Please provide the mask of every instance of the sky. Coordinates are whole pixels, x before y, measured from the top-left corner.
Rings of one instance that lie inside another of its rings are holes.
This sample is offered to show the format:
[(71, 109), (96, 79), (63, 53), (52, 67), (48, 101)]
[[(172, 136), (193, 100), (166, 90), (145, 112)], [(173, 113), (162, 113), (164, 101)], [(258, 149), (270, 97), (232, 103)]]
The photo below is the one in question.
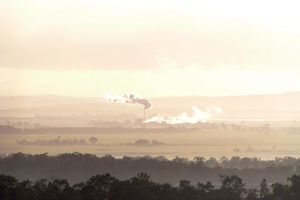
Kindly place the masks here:
[(148, 1), (136, 0), (14, 0), (0, 0), (0, 95), (6, 96), (25, 95), (39, 95), (102, 96), (105, 92), (119, 93), (132, 92), (145, 96), (213, 96), (279, 93), (300, 90), (300, 22), (299, 2), (295, 1), (258, 0), (246, 1), (235, 0), (219, 1), (199, 1), (154, 0)]

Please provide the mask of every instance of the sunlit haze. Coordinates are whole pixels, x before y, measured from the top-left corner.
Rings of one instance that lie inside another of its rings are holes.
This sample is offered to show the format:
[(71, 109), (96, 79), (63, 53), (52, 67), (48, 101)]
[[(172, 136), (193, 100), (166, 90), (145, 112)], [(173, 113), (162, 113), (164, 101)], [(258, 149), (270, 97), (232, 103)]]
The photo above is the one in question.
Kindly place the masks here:
[(292, 0), (125, 0), (0, 0), (0, 200), (49, 200), (142, 200), (300, 200), (300, 1)]
[(299, 2), (295, 1), (193, 1), (155, 1), (120, 0), (106, 1), (84, 0), (34, 0), (22, 1), (0, 1), (0, 96), (39, 95), (51, 94), (73, 96), (101, 96), (106, 92), (113, 92), (117, 93), (134, 92), (150, 97), (165, 96), (214, 96), (282, 93), (300, 90), (299, 74), (300, 70), (300, 23)]

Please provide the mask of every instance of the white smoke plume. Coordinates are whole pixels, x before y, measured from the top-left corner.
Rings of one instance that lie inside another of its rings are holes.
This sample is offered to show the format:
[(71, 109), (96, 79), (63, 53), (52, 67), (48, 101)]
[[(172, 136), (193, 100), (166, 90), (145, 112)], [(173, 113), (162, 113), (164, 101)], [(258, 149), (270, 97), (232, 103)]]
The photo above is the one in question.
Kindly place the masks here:
[(104, 96), (105, 99), (110, 103), (115, 103), (132, 104), (139, 104), (144, 106), (144, 109), (147, 109), (151, 107), (153, 105), (151, 105), (150, 101), (144, 98), (139, 97), (133, 94), (126, 94), (122, 96), (116, 95), (114, 95), (110, 93), (106, 93)]
[(188, 123), (191, 124), (195, 124), (201, 122), (206, 122), (211, 118), (215, 116), (219, 115), (224, 111), (220, 108), (216, 107), (211, 107), (203, 111), (196, 107), (192, 107), (193, 112), (191, 116), (190, 116), (185, 112), (177, 116), (173, 116), (163, 117), (159, 115), (153, 117), (144, 121), (144, 123), (149, 123), (154, 122), (158, 123), (177, 124), (184, 124)]

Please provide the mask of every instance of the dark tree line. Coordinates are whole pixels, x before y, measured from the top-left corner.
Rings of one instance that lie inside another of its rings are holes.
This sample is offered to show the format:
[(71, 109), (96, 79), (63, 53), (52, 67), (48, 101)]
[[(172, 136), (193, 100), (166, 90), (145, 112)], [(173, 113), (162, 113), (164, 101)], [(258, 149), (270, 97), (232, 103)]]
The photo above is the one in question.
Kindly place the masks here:
[(198, 182), (195, 186), (186, 180), (182, 180), (175, 186), (165, 183), (159, 183), (152, 181), (146, 173), (141, 173), (136, 176), (126, 180), (119, 180), (107, 173), (106, 174), (93, 176), (86, 181), (72, 185), (65, 179), (42, 179), (35, 182), (31, 182), (27, 180), (23, 181), (19, 181), (14, 177), (7, 175), (0, 174), (0, 199), (3, 200), (121, 200), (210, 200), (300, 200), (300, 176), (294, 175), (288, 178), (288, 184), (275, 183), (269, 186), (264, 178), (260, 185), (260, 189), (247, 189), (245, 184), (241, 178), (235, 175), (228, 176), (224, 175), (220, 176), (220, 186), (216, 187), (210, 182), (202, 183)]
[(31, 155), (29, 154), (18, 153), (0, 158), (0, 173), (11, 175), (20, 180), (24, 180), (28, 179), (33, 181), (52, 177), (66, 179), (71, 183), (86, 181), (87, 179), (95, 174), (100, 174), (109, 173), (113, 176), (119, 179), (128, 179), (140, 172), (145, 172), (151, 175), (152, 180), (161, 183), (167, 182), (174, 185), (183, 179), (191, 181), (193, 184), (198, 181), (204, 182), (209, 181), (216, 185), (220, 185), (218, 174), (230, 175), (235, 174), (242, 178), (248, 187), (258, 187), (262, 177), (265, 177), (271, 183), (279, 182), (280, 183), (286, 183), (286, 178), (295, 174), (300, 174), (300, 159), (292, 158), (289, 157), (267, 161), (260, 160), (256, 158), (246, 158), (232, 157), (231, 159), (225, 158), (218, 160), (213, 158), (205, 159), (201, 157), (197, 157), (192, 160), (188, 160), (184, 158), (177, 157), (172, 160), (168, 160), (163, 157), (131, 157), (115, 158), (108, 155), (100, 157), (90, 154), (84, 154), (76, 153), (51, 156), (44, 154)]

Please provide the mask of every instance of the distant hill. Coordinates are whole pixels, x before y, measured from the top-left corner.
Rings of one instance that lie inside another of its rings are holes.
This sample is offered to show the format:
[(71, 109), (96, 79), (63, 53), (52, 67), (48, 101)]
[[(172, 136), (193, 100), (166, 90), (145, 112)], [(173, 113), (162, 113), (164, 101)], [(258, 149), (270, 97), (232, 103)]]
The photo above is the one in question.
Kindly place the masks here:
[[(72, 97), (68, 96), (50, 95), (38, 95), (36, 96), (0, 96), (0, 107), (1, 109), (10, 108), (31, 108), (42, 107), (60, 105), (66, 105), (83, 104), (96, 103), (101, 102), (101, 98), (93, 97)], [(103, 99), (102, 102), (104, 101)]]
[(256, 118), (279, 119), (296, 119), (300, 120), (300, 92), (292, 92), (290, 93), (281, 94), (265, 95), (234, 96), (212, 97), (201, 97), (197, 96), (183, 97), (175, 97), (157, 98), (152, 101), (154, 105), (157, 105), (157, 109), (169, 110), (169, 113), (173, 108), (174, 111), (181, 110), (187, 110), (192, 106), (196, 106), (200, 108), (205, 108), (213, 106), (220, 107), (225, 111), (221, 117), (238, 118)]
[[(291, 93), (263, 95), (233, 96), (211, 97), (191, 96), (169, 97), (163, 97), (149, 98), (154, 106), (146, 112), (148, 117), (156, 114), (169, 115), (177, 115), (183, 112), (191, 112), (191, 107), (194, 106), (203, 109), (210, 107), (221, 107), (225, 112), (218, 118), (230, 118), (241, 119), (245, 118), (250, 119), (273, 119), (300, 120), (300, 92), (289, 92)], [(42, 95), (40, 96), (26, 96), (0, 97), (0, 116), (31, 114), (37, 115), (48, 114), (69, 114), (114, 115), (124, 115), (140, 117), (143, 115), (143, 108), (138, 105), (107, 104), (103, 98), (99, 97), (77, 97), (46, 95)]]

